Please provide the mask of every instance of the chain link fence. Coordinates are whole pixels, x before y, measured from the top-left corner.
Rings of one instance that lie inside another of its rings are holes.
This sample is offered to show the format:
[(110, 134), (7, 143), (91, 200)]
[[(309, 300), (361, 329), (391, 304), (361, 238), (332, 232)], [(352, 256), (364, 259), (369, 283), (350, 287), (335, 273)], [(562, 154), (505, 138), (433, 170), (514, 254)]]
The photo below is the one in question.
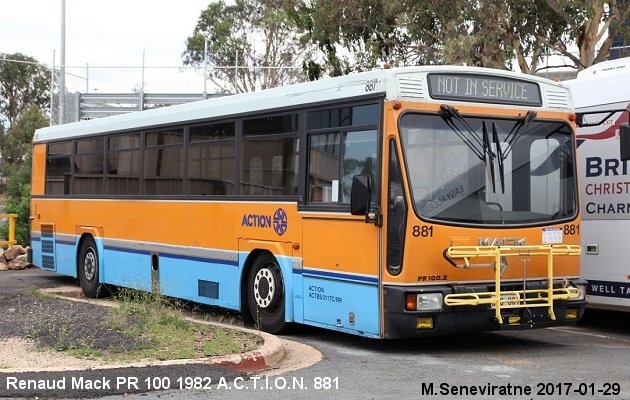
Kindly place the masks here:
[[(201, 93), (188, 94), (176, 93), (144, 93), (140, 91), (129, 93), (86, 93), (77, 92), (71, 93), (66, 92), (64, 98), (63, 121), (61, 121), (59, 86), (60, 70), (56, 67), (52, 76), (51, 95), (51, 125), (74, 122), (150, 109), (201, 100), (207, 98), (223, 96), (219, 94), (205, 95)], [(547, 67), (536, 73), (537, 75), (558, 80), (574, 79), (577, 73), (575, 69), (567, 68)], [(609, 59), (616, 59), (630, 56), (630, 46), (618, 40), (610, 50)], [(74, 74), (66, 73), (72, 77), (88, 81), (87, 78)], [(142, 67), (142, 69), (150, 70), (150, 67)]]
[(63, 122), (60, 118), (59, 95), (53, 97), (51, 115), (51, 125), (75, 122), (97, 118), (122, 114), (186, 103), (222, 96), (218, 94), (205, 95), (201, 93), (197, 94), (155, 93), (76, 93), (66, 93), (64, 99)]
[(610, 51), (610, 55), (609, 59), (617, 59), (626, 57), (630, 57), (630, 45), (625, 45), (627, 46), (618, 46), (612, 47)]

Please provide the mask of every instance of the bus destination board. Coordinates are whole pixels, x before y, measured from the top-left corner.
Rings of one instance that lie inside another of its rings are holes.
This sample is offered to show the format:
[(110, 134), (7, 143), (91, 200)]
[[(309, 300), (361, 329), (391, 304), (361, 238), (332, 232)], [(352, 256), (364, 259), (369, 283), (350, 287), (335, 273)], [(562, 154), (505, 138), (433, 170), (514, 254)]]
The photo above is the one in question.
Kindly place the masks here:
[(519, 105), (542, 106), (542, 100), (538, 84), (517, 79), (483, 75), (434, 73), (428, 75), (430, 96), (435, 99), (467, 101)]

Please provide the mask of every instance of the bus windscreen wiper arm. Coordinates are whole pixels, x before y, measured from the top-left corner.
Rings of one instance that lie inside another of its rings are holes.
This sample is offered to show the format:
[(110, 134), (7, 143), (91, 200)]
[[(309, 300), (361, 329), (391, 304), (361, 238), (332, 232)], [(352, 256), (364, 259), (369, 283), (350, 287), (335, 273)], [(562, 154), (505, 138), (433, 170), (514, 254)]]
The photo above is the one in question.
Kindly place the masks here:
[(512, 145), (516, 142), (518, 138), (526, 129), (529, 124), (536, 118), (537, 114), (535, 111), (528, 111), (526, 115), (516, 123), (506, 137), (505, 142), (509, 145), (507, 152), (503, 155), (503, 159), (507, 158), (512, 149)]
[(496, 156), (492, 150), (490, 144), (488, 132), (485, 120), (482, 123), (482, 129), (484, 152), (484, 164), (485, 162), (485, 158), (486, 152), (488, 156), (488, 160), (490, 168), (491, 179), (493, 192), (496, 193), (495, 179), (494, 160)]
[[(456, 109), (451, 106), (444, 104), (440, 106), (441, 113), (440, 114), (446, 123), (471, 150), (477, 157), (485, 162), (485, 153), (480, 150), (480, 148), (484, 149), (484, 145), (476, 132), (459, 113)], [(468, 134), (476, 141), (477, 145), (470, 140), (452, 121), (453, 118), (460, 122), (466, 129)]]
[(492, 126), (493, 141), (496, 147), (497, 159), (499, 171), (500, 180), (502, 193), (505, 194), (505, 189), (504, 166), (504, 160), (505, 158), (502, 153), (501, 144), (499, 140), (496, 124), (493, 121)]

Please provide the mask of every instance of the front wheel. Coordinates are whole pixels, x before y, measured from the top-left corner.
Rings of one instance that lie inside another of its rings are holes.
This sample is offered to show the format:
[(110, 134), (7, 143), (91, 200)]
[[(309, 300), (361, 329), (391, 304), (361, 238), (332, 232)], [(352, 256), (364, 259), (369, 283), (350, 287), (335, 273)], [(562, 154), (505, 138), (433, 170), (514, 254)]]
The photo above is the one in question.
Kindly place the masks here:
[(281, 331), (285, 328), (285, 297), (283, 280), (281, 271), (276, 259), (270, 254), (261, 254), (256, 259), (253, 266), (248, 273), (247, 284), (247, 302), (250, 315), (255, 323), (261, 330), (272, 333), (277, 333)]
[(83, 294), (89, 298), (96, 298), (99, 290), (99, 262), (98, 253), (95, 241), (92, 237), (87, 237), (83, 242), (80, 250), (78, 262), (78, 275)]

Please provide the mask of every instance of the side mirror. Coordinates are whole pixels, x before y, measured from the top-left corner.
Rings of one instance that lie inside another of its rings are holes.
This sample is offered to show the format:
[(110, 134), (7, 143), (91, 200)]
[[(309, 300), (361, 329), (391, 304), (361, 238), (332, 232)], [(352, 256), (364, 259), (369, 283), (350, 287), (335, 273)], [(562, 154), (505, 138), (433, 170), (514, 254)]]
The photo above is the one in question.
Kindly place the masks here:
[(630, 160), (630, 124), (623, 124), (619, 126), (620, 148), (620, 160), (625, 161)]
[(353, 178), (351, 190), (350, 206), (352, 215), (367, 215), (371, 208), (372, 194), (372, 177), (367, 175), (358, 175)]

